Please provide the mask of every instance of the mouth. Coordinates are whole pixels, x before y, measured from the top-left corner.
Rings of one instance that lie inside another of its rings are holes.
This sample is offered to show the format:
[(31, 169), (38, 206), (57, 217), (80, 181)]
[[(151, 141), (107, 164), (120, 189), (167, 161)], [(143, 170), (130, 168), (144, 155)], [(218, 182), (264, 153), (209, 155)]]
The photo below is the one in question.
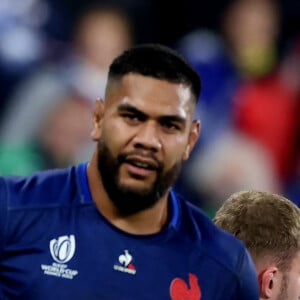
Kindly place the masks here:
[(155, 171), (159, 170), (159, 164), (155, 161), (153, 159), (136, 157), (125, 158), (124, 164), (126, 167), (129, 174), (134, 177), (140, 179), (142, 179), (150, 175)]
[(136, 167), (141, 168), (148, 170), (157, 170), (158, 168), (157, 164), (152, 161), (143, 160), (137, 159), (127, 159), (125, 163), (129, 164)]

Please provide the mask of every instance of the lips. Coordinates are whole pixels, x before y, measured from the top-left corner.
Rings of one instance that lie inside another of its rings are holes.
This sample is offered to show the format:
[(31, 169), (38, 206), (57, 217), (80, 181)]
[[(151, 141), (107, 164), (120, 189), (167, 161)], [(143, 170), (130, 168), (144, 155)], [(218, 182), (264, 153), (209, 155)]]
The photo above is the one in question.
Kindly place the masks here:
[(135, 157), (137, 158), (130, 157), (132, 158), (127, 158), (125, 161), (125, 163), (132, 165), (136, 167), (141, 168), (148, 170), (157, 170), (158, 168), (158, 163), (155, 161), (151, 159), (139, 158)]

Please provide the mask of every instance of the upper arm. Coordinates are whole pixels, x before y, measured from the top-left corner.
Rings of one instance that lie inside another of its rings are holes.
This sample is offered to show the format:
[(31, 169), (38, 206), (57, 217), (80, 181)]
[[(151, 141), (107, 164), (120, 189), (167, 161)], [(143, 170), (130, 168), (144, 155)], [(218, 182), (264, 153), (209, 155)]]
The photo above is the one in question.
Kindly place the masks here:
[(235, 299), (252, 300), (259, 299), (259, 289), (257, 275), (256, 273), (254, 264), (250, 256), (249, 252), (245, 249), (240, 262), (240, 270), (238, 287), (237, 292)]
[(6, 185), (3, 177), (0, 177), (0, 255), (1, 255), (5, 241), (5, 234), (7, 222), (8, 195), (7, 191), (7, 187)]

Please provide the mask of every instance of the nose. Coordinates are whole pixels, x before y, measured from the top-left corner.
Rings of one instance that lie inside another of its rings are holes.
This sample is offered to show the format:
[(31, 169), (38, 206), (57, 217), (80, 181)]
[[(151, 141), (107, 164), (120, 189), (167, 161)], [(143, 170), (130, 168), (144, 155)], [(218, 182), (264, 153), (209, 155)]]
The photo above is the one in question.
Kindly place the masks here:
[(162, 145), (159, 136), (159, 130), (158, 125), (155, 121), (149, 120), (145, 122), (140, 126), (138, 131), (134, 138), (134, 144), (135, 148), (140, 148), (148, 150), (151, 150), (152, 152), (156, 152), (160, 150)]

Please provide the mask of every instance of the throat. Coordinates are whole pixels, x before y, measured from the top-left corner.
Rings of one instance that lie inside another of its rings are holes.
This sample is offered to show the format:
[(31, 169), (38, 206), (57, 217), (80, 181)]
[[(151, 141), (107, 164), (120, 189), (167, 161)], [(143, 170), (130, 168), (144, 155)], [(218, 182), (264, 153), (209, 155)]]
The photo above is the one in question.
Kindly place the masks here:
[(115, 208), (108, 217), (103, 211), (102, 213), (106, 219), (113, 225), (119, 229), (123, 231), (131, 234), (142, 235), (154, 234), (159, 232), (167, 225), (169, 213), (168, 208), (168, 199), (162, 199), (151, 208), (144, 210), (129, 216), (121, 216)]

